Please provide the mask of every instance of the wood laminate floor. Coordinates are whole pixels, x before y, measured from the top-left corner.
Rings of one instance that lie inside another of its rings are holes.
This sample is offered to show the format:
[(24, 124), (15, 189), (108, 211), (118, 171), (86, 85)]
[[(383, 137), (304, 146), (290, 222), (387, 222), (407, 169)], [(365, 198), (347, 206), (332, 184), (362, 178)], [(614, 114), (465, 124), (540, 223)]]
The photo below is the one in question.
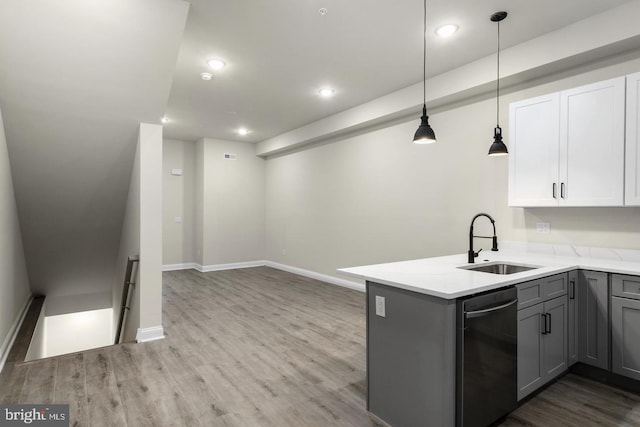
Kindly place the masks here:
[[(70, 403), (73, 426), (385, 426), (366, 411), (365, 338), (365, 294), (265, 267), (202, 273), (191, 270), (164, 273), (163, 314), (166, 339), (143, 344), (125, 344), (32, 362), (23, 362), (31, 326), (37, 316), (38, 300), (29, 313), (0, 378), (0, 403)], [(574, 375), (567, 375), (514, 412), (502, 426), (640, 426), (640, 396), (614, 389)]]

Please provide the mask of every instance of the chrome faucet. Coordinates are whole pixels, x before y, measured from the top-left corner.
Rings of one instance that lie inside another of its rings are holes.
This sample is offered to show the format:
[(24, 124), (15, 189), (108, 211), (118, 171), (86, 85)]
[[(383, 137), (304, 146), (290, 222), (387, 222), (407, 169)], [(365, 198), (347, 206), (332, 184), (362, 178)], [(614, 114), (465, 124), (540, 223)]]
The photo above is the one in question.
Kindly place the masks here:
[[(468, 259), (468, 263), (474, 263), (474, 260), (482, 249), (481, 248), (478, 252), (474, 252), (473, 245), (473, 241), (474, 237), (479, 238), (492, 239), (492, 251), (498, 251), (497, 237), (496, 233), (495, 222), (492, 217), (485, 213), (480, 213), (475, 215), (471, 222), (469, 233), (469, 244)], [(491, 221), (493, 228), (493, 236), (473, 236), (473, 226), (476, 219), (481, 216), (487, 217)]]

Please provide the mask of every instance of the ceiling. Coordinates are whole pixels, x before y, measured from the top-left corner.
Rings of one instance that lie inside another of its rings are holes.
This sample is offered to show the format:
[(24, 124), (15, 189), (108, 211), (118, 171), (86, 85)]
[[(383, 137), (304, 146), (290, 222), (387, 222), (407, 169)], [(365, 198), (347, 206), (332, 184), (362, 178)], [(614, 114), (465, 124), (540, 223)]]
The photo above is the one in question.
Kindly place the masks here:
[[(354, 0), (269, 0), (192, 0), (177, 63), (166, 113), (169, 122), (164, 126), (165, 137), (186, 140), (208, 137), (230, 140), (259, 142), (419, 82), (422, 78), (422, 52), (423, 4), (421, 0), (386, 1)], [(501, 24), (501, 45), (507, 48), (628, 2), (628, 0), (484, 0), (428, 0), (427, 75), (434, 76), (494, 53), (496, 48), (496, 25), (488, 19), (493, 12), (504, 10), (510, 14)], [(452, 38), (440, 39), (434, 33), (435, 28), (446, 23), (456, 23), (461, 28)], [(211, 71), (205, 63), (210, 58), (223, 58), (228, 65), (220, 72)], [(330, 99), (321, 98), (316, 92), (323, 86), (331, 86), (337, 93)], [(203, 81), (199, 74), (208, 71), (215, 75), (211, 81)], [(242, 126), (251, 130), (250, 135), (240, 136), (235, 131)], [(318, 11), (326, 7), (327, 13), (323, 15)]]

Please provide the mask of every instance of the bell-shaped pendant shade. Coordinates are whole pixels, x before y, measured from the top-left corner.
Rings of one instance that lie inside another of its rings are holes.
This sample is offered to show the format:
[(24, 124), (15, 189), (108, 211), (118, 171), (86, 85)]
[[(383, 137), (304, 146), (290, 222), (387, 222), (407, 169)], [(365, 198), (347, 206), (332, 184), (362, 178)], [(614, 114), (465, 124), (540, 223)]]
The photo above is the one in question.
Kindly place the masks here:
[(489, 156), (500, 156), (508, 154), (508, 150), (502, 139), (502, 130), (498, 125), (494, 130), (494, 140), (492, 144), (488, 153)]
[(428, 117), (426, 113), (426, 104), (423, 107), (423, 113), (421, 119), (421, 123), (414, 136), (413, 142), (416, 144), (428, 144), (436, 142), (435, 134), (428, 122)]

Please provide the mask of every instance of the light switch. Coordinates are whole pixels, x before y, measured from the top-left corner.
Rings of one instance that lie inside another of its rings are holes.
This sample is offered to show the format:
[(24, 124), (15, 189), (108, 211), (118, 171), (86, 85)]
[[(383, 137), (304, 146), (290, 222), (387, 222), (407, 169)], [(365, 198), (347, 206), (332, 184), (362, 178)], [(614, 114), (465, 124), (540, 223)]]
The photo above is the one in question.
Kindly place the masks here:
[(171, 175), (178, 176), (184, 175), (183, 174), (183, 170), (178, 168), (174, 169), (171, 169)]
[(178, 216), (177, 215), (174, 219), (175, 223), (182, 223), (182, 217)]
[(376, 310), (376, 315), (380, 316), (381, 317), (386, 317), (385, 297), (377, 296), (375, 296)]

